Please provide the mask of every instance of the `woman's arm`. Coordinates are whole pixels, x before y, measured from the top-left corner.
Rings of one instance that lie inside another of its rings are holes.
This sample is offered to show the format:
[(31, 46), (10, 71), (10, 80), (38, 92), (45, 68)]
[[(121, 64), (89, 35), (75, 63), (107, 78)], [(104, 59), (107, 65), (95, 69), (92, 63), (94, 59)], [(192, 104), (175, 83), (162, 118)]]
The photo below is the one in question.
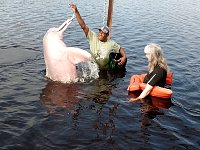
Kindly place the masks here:
[(145, 88), (142, 92), (139, 97), (135, 98), (131, 98), (128, 102), (130, 102), (140, 100), (144, 98), (149, 94), (153, 87), (154, 86), (149, 85), (148, 83)]
[(145, 98), (150, 92), (153, 88), (153, 86), (149, 84), (152, 80), (153, 82), (153, 78), (154, 80), (156, 75), (155, 73), (147, 83), (146, 87), (145, 88), (142, 92), (139, 97), (135, 98), (131, 98), (129, 101), (129, 102), (139, 100)]

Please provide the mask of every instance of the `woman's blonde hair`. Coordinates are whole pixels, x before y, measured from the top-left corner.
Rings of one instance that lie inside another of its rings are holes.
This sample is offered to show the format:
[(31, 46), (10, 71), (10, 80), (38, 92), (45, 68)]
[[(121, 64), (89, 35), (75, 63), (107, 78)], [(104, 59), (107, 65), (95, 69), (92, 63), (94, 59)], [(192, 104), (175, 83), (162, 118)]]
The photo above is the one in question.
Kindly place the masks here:
[(149, 52), (150, 56), (150, 60), (148, 66), (149, 73), (150, 72), (152, 72), (156, 66), (159, 66), (167, 71), (168, 71), (168, 67), (166, 59), (164, 58), (162, 48), (157, 44), (152, 43), (148, 44), (147, 46), (145, 46), (144, 50), (148, 52)]

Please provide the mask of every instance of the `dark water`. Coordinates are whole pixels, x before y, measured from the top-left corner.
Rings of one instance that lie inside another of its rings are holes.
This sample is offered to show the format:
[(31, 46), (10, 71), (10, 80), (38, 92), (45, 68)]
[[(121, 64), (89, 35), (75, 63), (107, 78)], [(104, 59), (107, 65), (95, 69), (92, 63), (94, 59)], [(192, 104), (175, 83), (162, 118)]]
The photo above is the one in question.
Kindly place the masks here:
[[(124, 47), (128, 56), (127, 71), (124, 77), (119, 76), (110, 82), (106, 74), (101, 75), (100, 78), (89, 83), (61, 84), (48, 81), (45, 77), (45, 68), (43, 56), (42, 39), (48, 28), (56, 26), (57, 27), (67, 18), (71, 17), (72, 12), (68, 6), (69, 1), (59, 0), (0, 0), (0, 70), (1, 74), (0, 79), (0, 149), (36, 149), (47, 150), (54, 149), (58, 150), (67, 149), (184, 149), (199, 149), (200, 145), (200, 100), (199, 96), (200, 91), (199, 87), (200, 83), (200, 58), (199, 44), (200, 38), (200, 12), (199, 8), (200, 4), (200, 0), (147, 0), (143, 1), (137, 0), (128, 0), (124, 1), (116, 0), (114, 6), (113, 19), (112, 38)], [(146, 72), (147, 68), (147, 62), (143, 52), (144, 46), (151, 41), (160, 44), (163, 48), (171, 70), (174, 74), (172, 90), (174, 91), (171, 101), (156, 99), (133, 103), (127, 103), (127, 99), (131, 97), (127, 92), (127, 87), (132, 74), (138, 74)], [(91, 28), (95, 30), (103, 24), (103, 15), (104, 1), (96, 0), (87, 0), (77, 1), (76, 3), (85, 21)], [(82, 31), (75, 20), (65, 33), (65, 41), (67, 45), (79, 47), (88, 51), (89, 47)]]

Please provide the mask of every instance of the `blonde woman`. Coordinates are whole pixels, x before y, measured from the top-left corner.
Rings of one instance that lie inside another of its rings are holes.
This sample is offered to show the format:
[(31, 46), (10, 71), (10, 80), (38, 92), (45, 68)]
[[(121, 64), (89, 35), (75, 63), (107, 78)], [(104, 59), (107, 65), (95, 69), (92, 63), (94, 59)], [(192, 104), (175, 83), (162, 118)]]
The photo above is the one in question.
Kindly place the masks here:
[(130, 102), (142, 99), (146, 97), (150, 92), (154, 86), (157, 86), (164, 87), (166, 83), (166, 79), (168, 70), (168, 66), (165, 57), (164, 59), (162, 48), (157, 44), (151, 43), (144, 47), (144, 52), (147, 58), (149, 63), (148, 66), (148, 73), (145, 77), (143, 83), (146, 83), (147, 85), (141, 94), (136, 98), (132, 98), (128, 101)]

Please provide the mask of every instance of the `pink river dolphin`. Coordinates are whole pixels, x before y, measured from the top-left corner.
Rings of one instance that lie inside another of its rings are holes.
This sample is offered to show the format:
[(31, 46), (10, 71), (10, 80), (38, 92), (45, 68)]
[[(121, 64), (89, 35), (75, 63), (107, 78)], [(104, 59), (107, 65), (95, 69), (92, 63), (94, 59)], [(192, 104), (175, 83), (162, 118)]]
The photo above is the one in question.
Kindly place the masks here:
[(76, 81), (77, 75), (76, 64), (77, 64), (81, 62), (90, 61), (91, 59), (91, 54), (88, 52), (82, 49), (74, 47), (67, 47), (63, 40), (64, 31), (65, 31), (74, 18), (73, 14), (72, 18), (68, 19), (58, 28), (50, 28), (45, 35), (43, 39), (44, 61), (45, 59), (46, 69), (46, 76), (52, 80), (54, 81), (58, 81), (64, 83), (68, 83)]

